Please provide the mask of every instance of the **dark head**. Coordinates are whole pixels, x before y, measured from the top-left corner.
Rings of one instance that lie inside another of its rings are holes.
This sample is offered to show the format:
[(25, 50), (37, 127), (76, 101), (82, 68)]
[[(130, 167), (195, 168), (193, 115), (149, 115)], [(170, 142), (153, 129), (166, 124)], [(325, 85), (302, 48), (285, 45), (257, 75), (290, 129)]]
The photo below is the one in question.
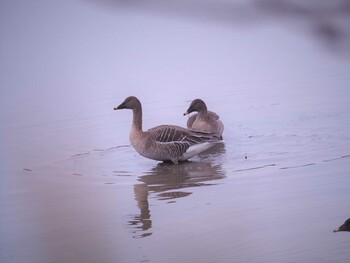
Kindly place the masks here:
[(333, 231), (333, 232), (346, 231), (350, 231), (350, 218), (346, 220), (343, 225), (342, 225), (338, 228)]
[(187, 111), (183, 114), (184, 116), (189, 114), (189, 113), (197, 111), (197, 112), (206, 111), (207, 111), (207, 109), (206, 105), (203, 100), (199, 99), (194, 99), (196, 100), (193, 100), (191, 104), (190, 105), (190, 106)]
[(125, 99), (124, 102), (117, 107), (114, 107), (114, 110), (125, 109), (134, 109), (142, 106), (139, 100), (134, 96), (130, 96)]

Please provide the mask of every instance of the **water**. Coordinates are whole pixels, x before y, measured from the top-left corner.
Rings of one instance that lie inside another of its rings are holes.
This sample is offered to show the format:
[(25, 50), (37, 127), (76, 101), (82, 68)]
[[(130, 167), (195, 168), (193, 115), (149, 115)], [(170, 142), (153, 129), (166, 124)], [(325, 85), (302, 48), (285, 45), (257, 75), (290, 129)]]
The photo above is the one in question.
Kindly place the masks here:
[[(350, 64), (343, 41), (342, 49), (331, 48), (315, 35), (302, 33), (290, 20), (280, 23), (266, 22), (262, 24), (218, 20), (213, 13), (208, 18), (179, 10), (167, 13), (163, 6), (154, 12), (136, 6), (108, 6), (82, 1), (69, 1), (53, 3), (42, 1), (1, 3), (0, 85), (2, 98), (0, 118), (1, 141), (0, 228), (0, 262), (264, 262), (349, 262), (349, 233), (333, 233), (350, 215), (350, 145), (349, 98)], [(192, 100), (199, 97), (207, 103), (209, 109), (218, 113), (225, 124), (224, 143), (186, 163), (178, 165), (161, 164), (138, 155), (129, 144), (128, 135), (131, 124), (131, 111), (112, 111), (129, 95), (136, 95), (143, 103), (144, 129), (163, 124), (186, 125), (187, 117), (181, 116)]]

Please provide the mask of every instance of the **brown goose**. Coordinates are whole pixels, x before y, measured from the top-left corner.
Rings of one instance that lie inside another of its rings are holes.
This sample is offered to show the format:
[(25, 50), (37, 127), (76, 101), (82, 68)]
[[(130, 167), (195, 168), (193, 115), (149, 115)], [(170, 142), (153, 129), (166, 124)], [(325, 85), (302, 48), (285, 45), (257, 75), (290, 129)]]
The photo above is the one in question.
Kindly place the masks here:
[(333, 231), (333, 232), (346, 231), (350, 231), (350, 218), (346, 220), (343, 225), (342, 225)]
[(180, 161), (186, 160), (210, 148), (220, 141), (218, 136), (208, 132), (192, 131), (178, 126), (168, 125), (163, 125), (155, 127), (146, 131), (142, 131), (142, 107), (140, 102), (134, 95), (126, 98), (124, 102), (113, 110), (126, 109), (131, 109), (133, 112), (133, 119), (132, 126), (129, 137), (132, 146), (139, 154), (147, 158), (160, 161), (171, 161), (176, 164)]
[(187, 122), (187, 127), (190, 129), (201, 131), (205, 131), (218, 134), (218, 135), (222, 137), (223, 129), (224, 131), (224, 126), (219, 116), (215, 113), (207, 110), (207, 107), (204, 101), (200, 99), (197, 99), (193, 100), (188, 109), (184, 114), (184, 116), (187, 115), (192, 112), (196, 111), (199, 112), (195, 114), (190, 117)]

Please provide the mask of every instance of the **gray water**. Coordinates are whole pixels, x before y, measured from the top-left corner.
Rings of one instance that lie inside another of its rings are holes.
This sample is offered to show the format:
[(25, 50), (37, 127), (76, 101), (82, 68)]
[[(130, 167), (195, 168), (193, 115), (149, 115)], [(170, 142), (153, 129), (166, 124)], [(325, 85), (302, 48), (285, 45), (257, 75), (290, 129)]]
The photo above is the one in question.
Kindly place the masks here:
[[(327, 17), (340, 27), (317, 32), (318, 25), (315, 20), (285, 15), (279, 16), (258, 6), (243, 5), (245, 12), (238, 8), (232, 17), (225, 5), (214, 5), (209, 1), (204, 5), (170, 2), (170, 7), (150, 0), (147, 5), (136, 2), (80, 1), (1, 1), (0, 6), (0, 88), (1, 94), (0, 117), (0, 172), (0, 262), (273, 262), (348, 262), (350, 257), (350, 234), (331, 232), (350, 217), (350, 56), (347, 16)], [(142, 101), (144, 130), (162, 124), (186, 125), (187, 118), (182, 115), (194, 98), (203, 98), (209, 109), (219, 114), (225, 125), (224, 143), (180, 165), (163, 164), (141, 157), (130, 145), (128, 138), (132, 116), (130, 110), (112, 111), (129, 95), (137, 96)]]

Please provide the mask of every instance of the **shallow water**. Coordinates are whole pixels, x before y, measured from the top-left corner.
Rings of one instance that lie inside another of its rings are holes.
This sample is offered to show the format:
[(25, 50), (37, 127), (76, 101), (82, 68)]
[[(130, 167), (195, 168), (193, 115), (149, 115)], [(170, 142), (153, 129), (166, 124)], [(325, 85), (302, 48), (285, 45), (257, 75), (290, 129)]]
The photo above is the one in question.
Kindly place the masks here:
[[(348, 262), (350, 255), (350, 234), (331, 232), (350, 217), (350, 103), (350, 62), (346, 55), (329, 48), (312, 35), (304, 34), (289, 24), (266, 22), (259, 26), (228, 23), (208, 21), (175, 14), (151, 12), (147, 9), (116, 6), (112, 7), (81, 1), (51, 3), (44, 1), (21, 2), (1, 3), (0, 29), (4, 39), (1, 44), (0, 78), (2, 102), (0, 106), (1, 151), (0, 218), (0, 262), (311, 262)], [(224, 143), (184, 163), (177, 165), (162, 164), (139, 156), (129, 144), (128, 135), (131, 124), (131, 111), (112, 111), (129, 95), (138, 96), (143, 105), (145, 130), (160, 124), (186, 125), (187, 117), (181, 116), (194, 98), (201, 97), (210, 109), (218, 113), (225, 124)]]

